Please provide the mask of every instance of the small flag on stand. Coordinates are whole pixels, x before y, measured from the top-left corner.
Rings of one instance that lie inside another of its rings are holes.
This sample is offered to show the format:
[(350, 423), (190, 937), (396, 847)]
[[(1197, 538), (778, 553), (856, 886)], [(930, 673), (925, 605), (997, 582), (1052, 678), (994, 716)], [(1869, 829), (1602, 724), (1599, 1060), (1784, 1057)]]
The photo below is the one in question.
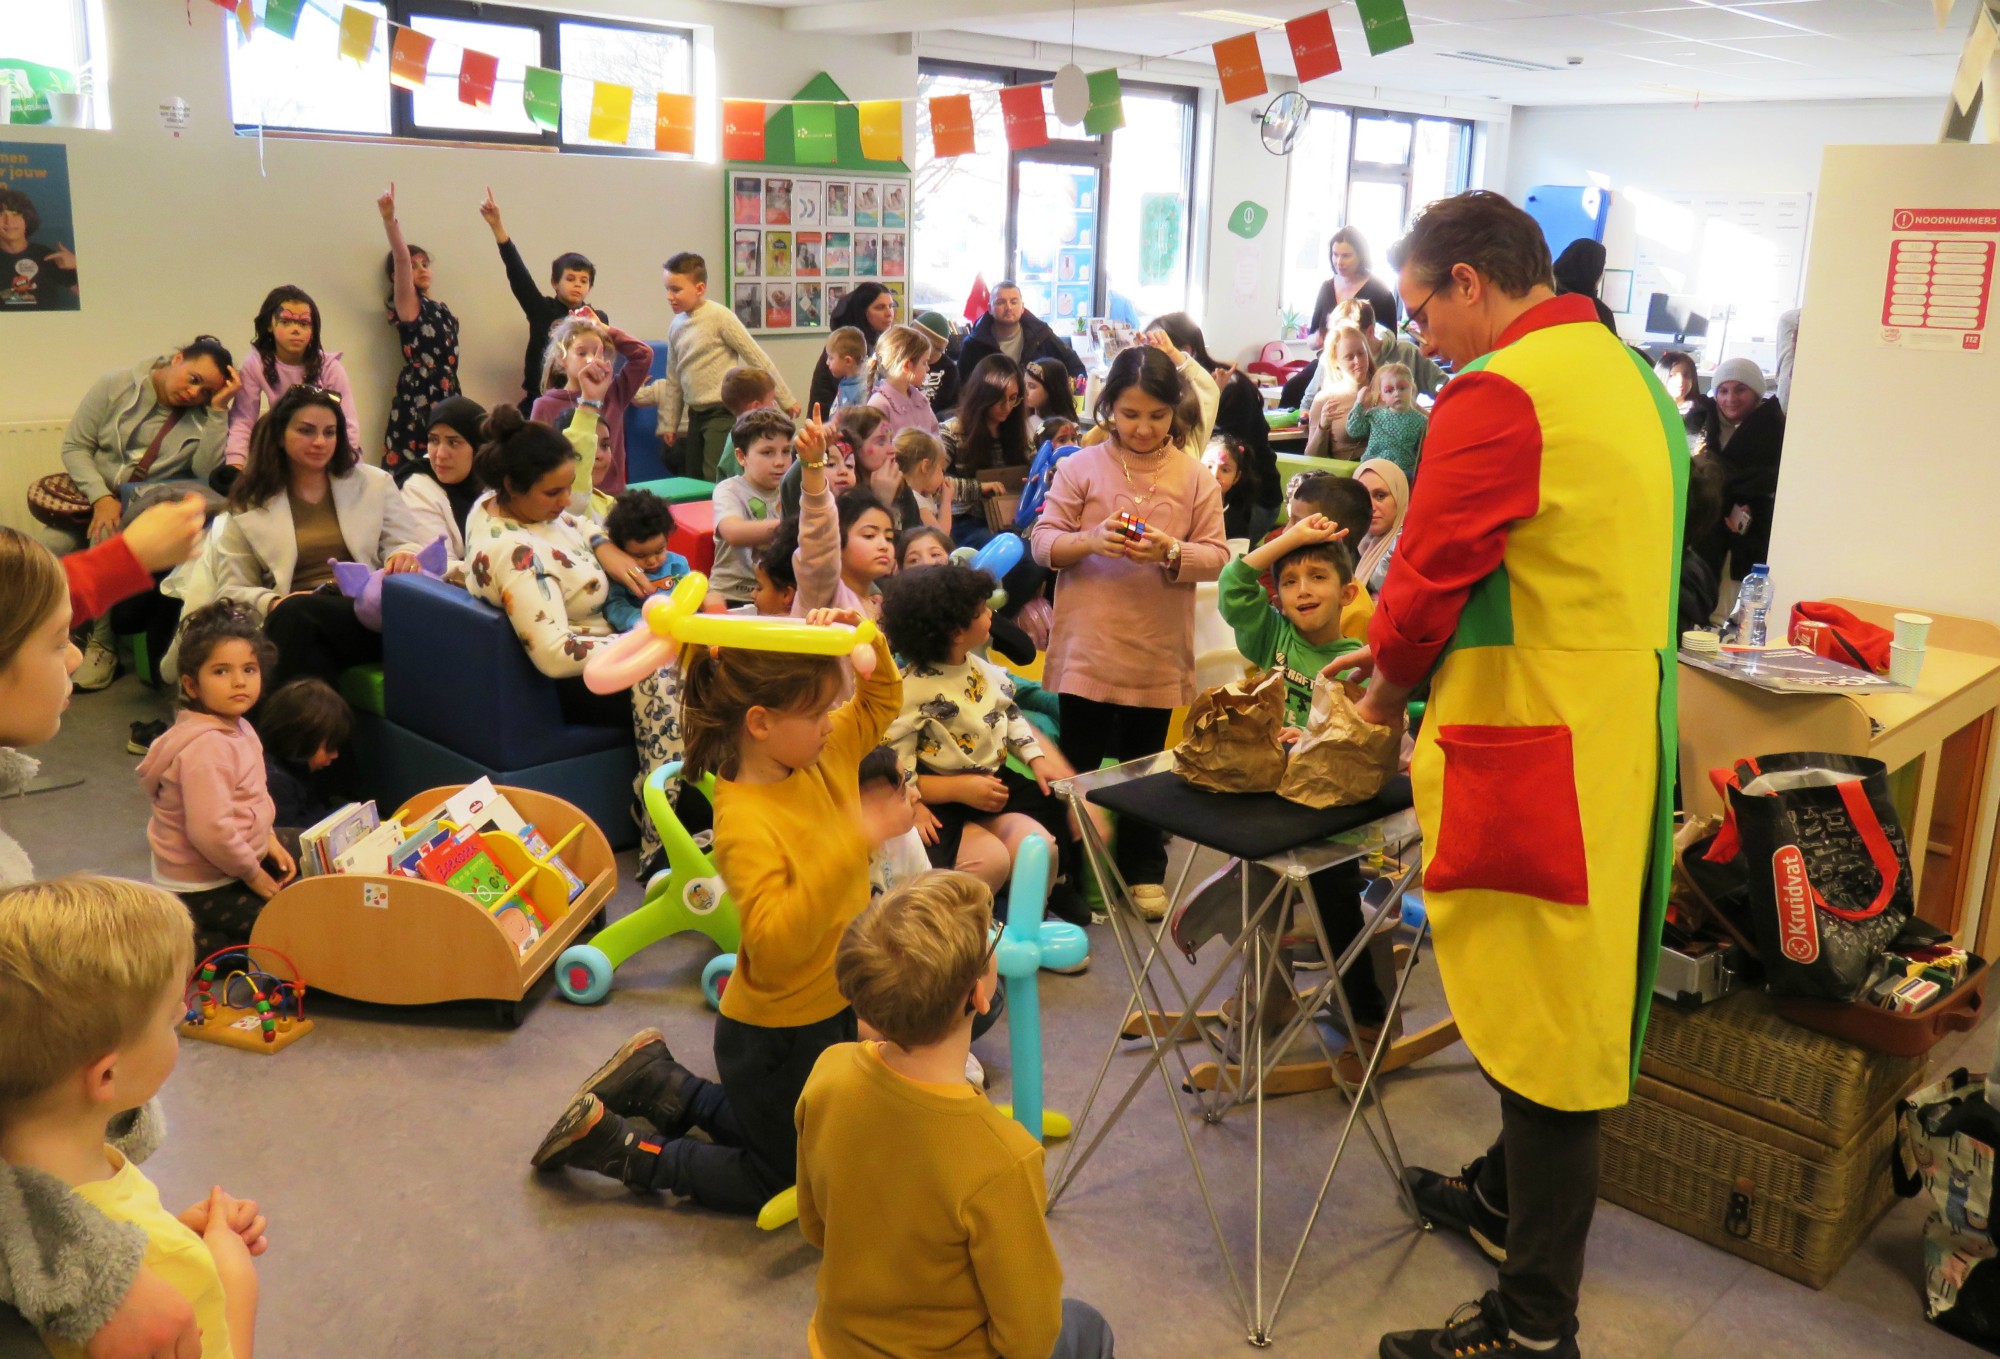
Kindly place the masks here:
[(281, 37), (290, 40), (295, 38), (299, 13), (303, 0), (268, 0), (263, 23), (266, 28)]
[(392, 84), (413, 90), (425, 85), (428, 64), (434, 41), (430, 36), (406, 27), (397, 30), (392, 40), (390, 56), (390, 77)]
[(587, 136), (592, 140), (622, 145), (629, 139), (633, 96), (633, 87), (608, 82), (594, 81)]
[(975, 324), (987, 314), (990, 309), (990, 292), (982, 274), (976, 274), (974, 283), (965, 303), (963, 314), (967, 321)]
[(1049, 140), (1044, 99), (1044, 84), (1035, 84), (1003, 88), (1000, 93), (1006, 139), (1011, 150), (1024, 150), (1045, 145)]
[(496, 56), (466, 48), (462, 55), (458, 95), (460, 103), (475, 107), (489, 107), (497, 80), (498, 60)]
[(934, 156), (940, 158), (974, 153), (975, 149), (974, 119), (969, 94), (933, 97), (929, 102), (929, 108)]
[(878, 161), (900, 161), (903, 155), (903, 118), (901, 102), (896, 100), (863, 101), (857, 105), (861, 151), (866, 159)]
[(343, 7), (340, 23), (339, 44), (339, 55), (365, 65), (372, 55), (378, 19), (374, 14), (349, 5)]
[(761, 101), (741, 100), (724, 100), (723, 105), (723, 158), (732, 161), (761, 162), (765, 159), (765, 106)]
[(656, 100), (655, 150), (662, 152), (672, 152), (693, 155), (695, 147), (695, 101), (693, 95), (660, 93)]
[(1121, 85), (1115, 69), (1108, 69), (1088, 75), (1088, 87), (1090, 106), (1083, 123), (1085, 131), (1092, 135), (1104, 135), (1125, 126)]
[(1413, 36), (1404, 0), (1357, 0), (1357, 8), (1363, 19), (1365, 35), (1371, 55), (1378, 55), (1413, 44)]
[(1340, 72), (1342, 65), (1329, 13), (1323, 10), (1287, 21), (1285, 26), (1298, 80), (1303, 83)]
[(562, 90), (562, 76), (560, 71), (532, 66), (525, 69), (523, 88), (523, 104), (525, 113), (530, 120), (543, 128), (553, 130), (559, 126), (560, 121)]
[(1268, 87), (1255, 32), (1247, 32), (1212, 44), (1213, 51), (1224, 102), (1231, 104), (1266, 94)]

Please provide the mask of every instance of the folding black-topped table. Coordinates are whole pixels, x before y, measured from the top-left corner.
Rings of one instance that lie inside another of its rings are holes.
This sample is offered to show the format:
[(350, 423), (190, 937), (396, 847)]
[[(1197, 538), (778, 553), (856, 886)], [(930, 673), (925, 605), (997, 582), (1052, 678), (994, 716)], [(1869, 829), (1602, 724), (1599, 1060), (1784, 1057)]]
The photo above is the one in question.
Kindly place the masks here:
[[(1316, 1013), (1331, 1002), (1349, 1036), (1357, 1032), (1343, 976), (1357, 961), (1368, 967), (1370, 939), (1399, 915), (1404, 895), (1420, 878), (1420, 856), (1367, 896), (1361, 933), (1339, 954), (1331, 947), (1313, 900), (1310, 874), (1386, 848), (1413, 848), (1418, 832), (1407, 778), (1395, 778), (1373, 801), (1355, 806), (1315, 811), (1270, 794), (1217, 794), (1193, 788), (1173, 773), (1171, 752), (1072, 777), (1055, 785), (1077, 814), (1088, 862), (1097, 876), (1151, 1053), (1111, 1110), (1089, 1136), (1093, 1108), (1128, 1029), (1113, 1038), (1051, 1184), (1051, 1211), (1156, 1070), (1165, 1088), (1252, 1345), (1265, 1346), (1356, 1123), (1363, 1129), (1416, 1226), (1424, 1224), (1402, 1181), (1403, 1166), (1388, 1115), (1373, 1087), (1428, 927), (1419, 916), (1415, 944), (1398, 972), (1386, 1020), (1358, 1080), (1349, 1080), (1318, 1029)], [(1296, 1248), (1267, 1311), (1264, 1296), (1264, 1088), (1274, 1066), (1303, 1036), (1319, 1047), (1350, 1107)], [(1167, 1058), (1174, 1053), (1191, 1090), (1196, 1081), (1179, 1044), (1199, 1037), (1218, 1059), (1213, 1090), (1196, 1094), (1205, 1123), (1219, 1123), (1234, 1106), (1250, 1104), (1255, 1120), (1253, 1293), (1246, 1297)], [(1189, 854), (1172, 891), (1169, 918), (1155, 931), (1143, 920), (1103, 838), (1085, 811), (1086, 802), (1221, 853), (1229, 863), (1191, 892), (1187, 886), (1196, 855)], [(1279, 940), (1299, 904), (1328, 962), (1325, 977), (1271, 1038), (1261, 1012), (1268, 994), (1295, 995)], [(1210, 937), (1230, 938), (1228, 950), (1190, 989), (1164, 955), (1164, 945), (1177, 933), (1192, 963), (1199, 943)], [(1198, 1009), (1240, 958), (1233, 1015), (1225, 1008), (1220, 1037), (1199, 1019)]]

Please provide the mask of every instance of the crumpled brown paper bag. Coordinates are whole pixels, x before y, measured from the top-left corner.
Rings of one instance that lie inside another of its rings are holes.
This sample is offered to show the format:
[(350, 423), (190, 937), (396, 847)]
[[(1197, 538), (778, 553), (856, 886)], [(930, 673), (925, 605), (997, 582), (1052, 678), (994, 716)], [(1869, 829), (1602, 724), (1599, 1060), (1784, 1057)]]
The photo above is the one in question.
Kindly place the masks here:
[(1398, 767), (1402, 733), (1396, 728), (1368, 724), (1357, 715), (1355, 703), (1362, 693), (1362, 687), (1320, 677), (1315, 680), (1306, 735), (1295, 744), (1277, 791), (1283, 798), (1318, 809), (1359, 804), (1376, 796)]
[(1226, 793), (1272, 792), (1285, 774), (1286, 758), (1280, 734), (1285, 725), (1285, 681), (1282, 671), (1275, 669), (1258, 679), (1237, 681), (1199, 693), (1189, 711), (1182, 740), (1174, 749), (1174, 772), (1197, 788)]

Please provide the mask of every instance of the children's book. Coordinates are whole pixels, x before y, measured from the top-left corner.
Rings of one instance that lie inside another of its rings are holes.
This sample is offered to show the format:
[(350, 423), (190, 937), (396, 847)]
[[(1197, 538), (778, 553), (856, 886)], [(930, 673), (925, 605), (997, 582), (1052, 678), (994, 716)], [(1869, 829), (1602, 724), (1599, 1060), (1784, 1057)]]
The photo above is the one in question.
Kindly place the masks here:
[(336, 873), (385, 874), (390, 871), (391, 855), (404, 841), (404, 832), (400, 824), (393, 819), (376, 827), (333, 860), (333, 868)]
[(429, 820), (419, 830), (405, 838), (391, 856), (390, 872), (414, 877), (418, 876), (417, 863), (423, 852), (450, 839), (452, 835), (450, 827), (440, 820)]
[(546, 858), (565, 879), (567, 886), (567, 898), (573, 903), (588, 885), (558, 856), (550, 856), (550, 846), (532, 824), (523, 826), (517, 834), (526, 849), (537, 858)]
[(512, 883), (494, 860), (477, 831), (428, 850), (419, 860), (419, 871), (424, 878), (473, 897), (489, 910), (511, 890)]
[(335, 865), (340, 856), (380, 826), (380, 818), (375, 802), (369, 801), (364, 803), (349, 803), (303, 832), (300, 838), (302, 871), (310, 875), (337, 871)]

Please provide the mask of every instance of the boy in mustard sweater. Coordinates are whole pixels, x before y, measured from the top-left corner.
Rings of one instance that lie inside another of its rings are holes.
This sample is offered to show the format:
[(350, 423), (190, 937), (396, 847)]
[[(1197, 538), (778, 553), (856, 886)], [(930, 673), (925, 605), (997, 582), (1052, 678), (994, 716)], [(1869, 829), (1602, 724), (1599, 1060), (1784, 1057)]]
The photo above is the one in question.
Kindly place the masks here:
[[(0, 1160), (54, 1177), (113, 1222), (130, 1224), (144, 1233), (144, 1268), (189, 1300), (199, 1329), (201, 1359), (251, 1359), (259, 1285), (252, 1257), (265, 1249), (265, 1222), (253, 1201), (237, 1200), (217, 1189), (178, 1216), (166, 1211), (154, 1184), (107, 1137), (114, 1117), (148, 1102), (160, 1091), (177, 1060), (179, 1023), (185, 1011), (183, 984), (193, 960), (193, 921), (178, 897), (150, 885), (83, 874), (22, 886), (0, 895)], [(85, 1347), (44, 1335), (56, 1359), (81, 1359)]]
[(991, 894), (976, 878), (958, 872), (931, 871), (890, 892), (846, 929), (835, 959), (836, 980), (862, 1022), (883, 1040), (837, 1045), (820, 1055), (796, 1107), (798, 1220), (805, 1237), (824, 1252), (807, 1342), (813, 1359), (944, 1359), (1113, 1359), (1112, 1331), (1093, 1307), (1061, 1296), (1062, 1272), (1046, 1228), (1043, 1153), (1040, 1144), (965, 1082), (963, 1072), (976, 1016), (991, 1010), (997, 988)]

